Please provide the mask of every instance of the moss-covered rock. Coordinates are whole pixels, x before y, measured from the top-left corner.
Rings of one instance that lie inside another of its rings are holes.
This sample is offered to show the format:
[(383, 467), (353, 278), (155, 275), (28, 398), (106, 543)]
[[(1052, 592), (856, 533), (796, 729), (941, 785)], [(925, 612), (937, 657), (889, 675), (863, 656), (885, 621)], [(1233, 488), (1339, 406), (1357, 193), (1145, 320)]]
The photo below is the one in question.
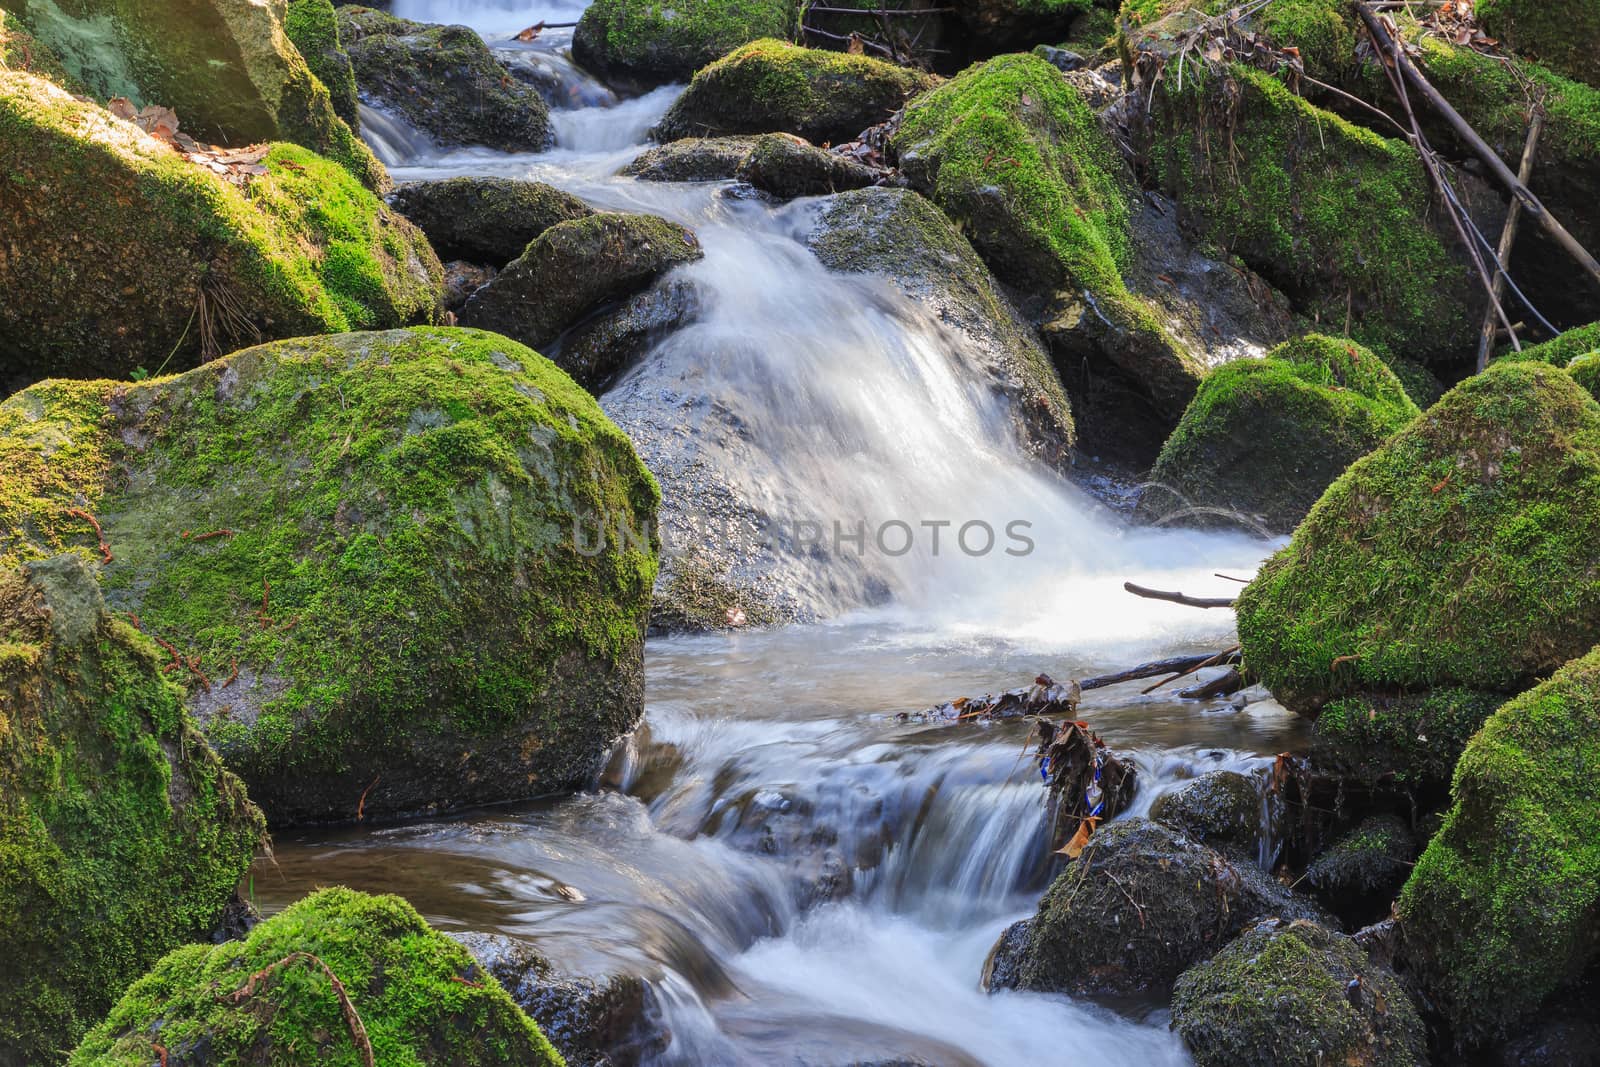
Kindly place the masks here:
[(1443, 796), (1463, 748), (1487, 718), (1504, 702), (1504, 694), (1451, 687), (1443, 687), (1408, 695), (1369, 695), (1338, 699), (1321, 708), (1312, 730), (1311, 763), (1316, 772), (1373, 790), (1385, 784), (1414, 795)]
[(1250, 863), (1232, 863), (1218, 853), (1159, 823), (1135, 819), (1112, 823), (1095, 833), (1084, 852), (1057, 877), (1023, 932), (1008, 932), (992, 960), (990, 987), (1066, 993), (1079, 996), (1165, 992), (1184, 970), (1215, 953), (1250, 922), (1263, 917), (1316, 918), (1317, 908), (1289, 894)]
[(1263, 799), (1257, 781), (1239, 772), (1220, 770), (1206, 773), (1157, 798), (1149, 810), (1151, 818), (1216, 849), (1234, 854), (1244, 854), (1253, 858), (1262, 829)]
[(284, 23), (285, 32), (311, 69), (329, 91), (334, 110), (353, 130), (359, 127), (357, 92), (353, 66), (341, 43), (335, 11), (331, 0), (288, 0)]
[(235, 146), (276, 140), (295, 143), (341, 163), (369, 188), (379, 190), (388, 183), (385, 171), (336, 110), (329, 91), (313, 73), (284, 30), (285, 4), (255, 0), (177, 0), (156, 4), (140, 0), (7, 0), (6, 5), (35, 35), (59, 53), (68, 71), (101, 100), (122, 95), (139, 107), (153, 103), (174, 109), (185, 132), (203, 141)]
[(1566, 367), (1568, 374), (1593, 397), (1600, 399), (1600, 350), (1586, 353), (1573, 359)]
[(1378, 898), (1387, 912), (1388, 902), (1408, 877), (1418, 848), (1416, 839), (1404, 821), (1393, 815), (1379, 815), (1367, 818), (1317, 856), (1307, 868), (1305, 878), (1333, 908), (1340, 909), (1354, 898)]
[(1600, 36), (1600, 5), (1593, 0), (1477, 0), (1477, 15), (1484, 29), (1506, 47), (1520, 54), (1538, 60), (1561, 73), (1600, 87), (1600, 59), (1592, 45)]
[(1337, 1063), (1362, 1067), (1420, 1067), (1428, 1062), (1426, 1032), (1416, 1009), (1392, 973), (1373, 965), (1363, 950), (1349, 938), (1312, 922), (1263, 922), (1248, 931), (1214, 957), (1184, 973), (1175, 986), (1172, 1007), (1174, 1028), (1183, 1036), (1199, 1067), (1278, 1067)]
[(595, 307), (638, 291), (675, 266), (703, 258), (703, 252), (694, 234), (681, 226), (653, 216), (605, 212), (558, 224), (547, 230), (488, 285), (474, 293), (460, 313), (461, 323), (497, 331), (536, 347), (546, 345)]
[(1348, 340), (1313, 334), (1278, 347), (1264, 360), (1239, 360), (1216, 369), (1206, 378), (1158, 458), (1140, 502), (1140, 514), (1148, 521), (1210, 525), (1240, 522), (1275, 533), (1292, 531), (1326, 489), (1352, 462), (1371, 451), (1420, 413), (1395, 375), (1374, 353)]
[(1600, 641), (1600, 587), (1589, 533), (1600, 520), (1600, 406), (1565, 373), (1538, 363), (1499, 364), (1455, 388), (1427, 413), (1348, 470), (1317, 503), (1288, 546), (1270, 560), (1239, 598), (1236, 612), (1247, 663), (1280, 700), (1297, 711), (1312, 713), (1334, 698), (1360, 693), (1418, 692), (1450, 685), (1512, 695)]
[(293, 145), (274, 145), (262, 162), (267, 172), (236, 188), (129, 124), (33, 75), (0, 72), (0, 170), (7, 193), (0, 201), (0, 273), (5, 277), (6, 299), (0, 303), (0, 390), (47, 376), (126, 376), (136, 368), (190, 367), (205, 353), (267, 337), (428, 322), (437, 314), (442, 269), (423, 235), (337, 166)]
[(740, 165), (736, 176), (754, 187), (781, 199), (822, 195), (858, 189), (873, 185), (886, 173), (839, 154), (819, 148), (795, 136), (786, 134), (769, 134), (758, 139), (751, 152)]
[(790, 38), (798, 21), (797, 4), (789, 0), (598, 0), (586, 7), (573, 36), (572, 55), (587, 70), (618, 88), (637, 92), (671, 82), (687, 81), (696, 71), (741, 46), (763, 38)]
[(495, 57), (479, 35), (468, 27), (417, 23), (364, 7), (339, 7), (338, 29), (353, 66), (361, 99), (399, 115), (441, 145), (479, 145), (506, 151), (540, 151), (553, 142), (548, 105), (536, 90), (511, 74)]
[(1600, 321), (1567, 331), (1558, 337), (1537, 345), (1531, 345), (1518, 352), (1507, 352), (1499, 358), (1498, 363), (1527, 362), (1538, 362), (1560, 367), (1568, 367), (1573, 360), (1592, 351), (1600, 350)]
[(899, 110), (911, 96), (927, 88), (936, 80), (926, 74), (870, 57), (801, 47), (775, 39), (762, 39), (743, 46), (699, 71), (653, 132), (659, 141), (695, 136), (788, 132), (815, 142), (845, 142)]
[(220, 917), (264, 833), (261, 816), (197, 731), (183, 706), (183, 692), (161, 676), (165, 652), (128, 622), (107, 611), (90, 567), (70, 554), (0, 571), (0, 917), (0, 1063), (10, 1067), (57, 1063), (135, 978), (171, 949), (208, 931)]
[(677, 182), (726, 180), (734, 178), (754, 147), (757, 137), (718, 137), (714, 138), (684, 138), (648, 149), (622, 168), (619, 174), (644, 180)]
[(1405, 959), (1434, 1005), (1450, 1021), (1459, 1044), (1474, 1044), (1506, 1034), (1564, 984), (1577, 978), (1600, 950), (1600, 788), (1592, 770), (1600, 759), (1600, 652), (1591, 652), (1499, 710), (1469, 744), (1454, 774), (1453, 805), (1442, 829), (1427, 846), (1397, 904)]
[(470, 176), (403, 184), (389, 199), (392, 206), (424, 231), (440, 257), (500, 267), (521, 255), (532, 241), (557, 223), (588, 217), (594, 212), (577, 197), (540, 182), (490, 177)]
[[(605, 749), (640, 713), (642, 634), (656, 560), (650, 530), (658, 491), (628, 444), (590, 397), (540, 356), (505, 338), (470, 330), (422, 329), (281, 341), (239, 352), (180, 376), (127, 385), (105, 382), (43, 382), (0, 403), (0, 564), (75, 549), (99, 561), (96, 532), (73, 508), (97, 516), (109, 548), (100, 574), (110, 602), (172, 648), (172, 666), (205, 733), (276, 823), (340, 820), (463, 806), (578, 787), (595, 772)], [(604, 521), (612, 535), (597, 547), (593, 524)]]
[(318, 1062), (353, 1067), (363, 1062), (351, 1020), (342, 1008), (341, 988), (359, 1022), (374, 1061), (387, 1067), (561, 1067), (562, 1058), (492, 976), (461, 945), (431, 928), (408, 903), (396, 896), (370, 896), (341, 887), (319, 891), (255, 927), (244, 941), (186, 947), (171, 953), (129, 991), (70, 1057), (71, 1067), (148, 1067), (157, 1040), (171, 1063), (197, 1067)]

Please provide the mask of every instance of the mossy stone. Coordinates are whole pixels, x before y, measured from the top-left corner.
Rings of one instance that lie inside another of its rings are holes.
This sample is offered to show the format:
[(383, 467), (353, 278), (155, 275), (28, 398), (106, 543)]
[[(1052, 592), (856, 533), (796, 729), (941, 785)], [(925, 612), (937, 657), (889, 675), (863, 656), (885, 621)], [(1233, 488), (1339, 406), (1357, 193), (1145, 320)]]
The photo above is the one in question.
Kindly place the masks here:
[(1321, 709), (1312, 730), (1311, 761), (1314, 771), (1375, 791), (1385, 785), (1416, 796), (1444, 795), (1462, 750), (1487, 718), (1504, 702), (1505, 694), (1452, 687), (1441, 687), (1413, 694), (1353, 696), (1335, 700)]
[(1600, 650), (1569, 663), (1546, 682), (1509, 702), (1492, 716), (1467, 747), (1455, 771), (1452, 806), (1441, 829), (1425, 850), (1397, 903), (1405, 962), (1416, 972), (1425, 992), (1452, 1026), (1458, 1043), (1472, 1045), (1509, 1034), (1563, 985), (1579, 977), (1600, 950), (1600, 790), (1592, 768), (1600, 764)]
[(166, 653), (125, 619), (107, 610), (90, 566), (74, 554), (17, 566), (9, 560), (0, 574), (0, 917), (0, 1064), (12, 1067), (58, 1062), (129, 984), (166, 952), (207, 932), (216, 923), (264, 835), (261, 815), (204, 740), (183, 707), (183, 692), (161, 675)]
[(1237, 853), (1247, 853), (1253, 858), (1263, 822), (1263, 799), (1257, 781), (1236, 771), (1219, 770), (1206, 773), (1158, 797), (1149, 809), (1151, 818), (1214, 848)]
[(1209, 374), (1158, 457), (1140, 504), (1140, 515), (1149, 521), (1199, 525), (1244, 524), (1278, 534), (1294, 529), (1327, 487), (1350, 465), (1420, 414), (1396, 376), (1374, 353), (1351, 341), (1314, 334), (1279, 346), (1265, 359), (1232, 361)]
[(1600, 349), (1600, 321), (1570, 330), (1557, 337), (1537, 345), (1531, 345), (1518, 352), (1507, 352), (1498, 359), (1496, 363), (1537, 362), (1559, 367), (1568, 367), (1576, 358)]
[(795, 136), (787, 134), (769, 134), (758, 138), (750, 153), (740, 165), (736, 176), (753, 187), (780, 199), (825, 195), (868, 187), (877, 183), (887, 173), (868, 166), (846, 156), (819, 148)]
[(795, 0), (597, 0), (585, 8), (573, 35), (572, 56), (587, 70), (616, 87), (632, 91), (644, 91), (666, 83), (686, 81), (701, 68), (745, 44), (764, 38), (788, 39), (799, 21)]
[(340, 40), (336, 15), (331, 0), (288, 0), (284, 23), (285, 32), (312, 71), (328, 90), (334, 110), (353, 130), (359, 127), (357, 88), (352, 63)]
[(275, 145), (262, 162), (268, 172), (236, 188), (129, 124), (31, 74), (0, 72), (0, 174), (6, 193), (0, 200), (0, 271), (6, 279), (7, 299), (0, 303), (0, 390), (48, 376), (127, 376), (140, 366), (149, 371), (190, 367), (205, 353), (268, 337), (429, 321), (437, 315), (443, 270), (423, 235), (336, 165), (294, 145)]
[(543, 183), (495, 177), (467, 176), (410, 183), (400, 186), (389, 199), (393, 207), (423, 230), (440, 256), (447, 260), (462, 260), (499, 268), (520, 256), (534, 239), (556, 224), (590, 216), (594, 212), (579, 198)]
[(817, 143), (850, 141), (865, 128), (882, 122), (902, 107), (911, 96), (930, 87), (938, 79), (926, 74), (870, 57), (801, 47), (772, 38), (746, 44), (699, 71), (653, 132), (658, 140), (669, 141), (692, 136), (718, 136), (734, 134), (790, 133)]
[(1376, 815), (1366, 819), (1315, 857), (1306, 870), (1306, 880), (1319, 891), (1332, 907), (1354, 898), (1378, 897), (1386, 904), (1408, 877), (1418, 848), (1416, 839), (1404, 821), (1393, 815)]
[(1239, 599), (1236, 612), (1247, 664), (1281, 701), (1298, 712), (1313, 713), (1333, 699), (1364, 693), (1416, 692), (1451, 686), (1513, 695), (1600, 641), (1600, 586), (1589, 532), (1600, 522), (1600, 407), (1567, 373), (1536, 362), (1498, 364), (1457, 386), (1429, 411), (1353, 466), (1323, 494), (1288, 546), (1269, 560)]
[(0, 564), (74, 550), (100, 560), (95, 533), (73, 508), (97, 515), (113, 558), (100, 566), (109, 601), (175, 649), (172, 665), (207, 736), (276, 824), (367, 819), (490, 802), (579, 788), (597, 771), (604, 752), (641, 714), (642, 635), (656, 564), (652, 525), (659, 492), (627, 441), (587, 394), (541, 356), (503, 337), (472, 330), (423, 328), (282, 341), (244, 350), (182, 375), (133, 384), (51, 381), (0, 402)]
[(430, 927), (407, 902), (396, 896), (372, 896), (341, 887), (318, 891), (256, 926), (244, 940), (182, 948), (168, 955), (126, 993), (107, 1017), (70, 1056), (70, 1067), (148, 1067), (154, 1035), (173, 1064), (208, 1067), (238, 1064), (324, 1064), (357, 1067), (363, 1060), (329, 973), (340, 982), (371, 1046), (373, 1061), (388, 1067), (562, 1067), (562, 1058), (494, 978), (458, 943)]
[(742, 137), (684, 138), (648, 149), (622, 168), (618, 174), (646, 181), (695, 182), (733, 179), (753, 149), (757, 138), (743, 135)]

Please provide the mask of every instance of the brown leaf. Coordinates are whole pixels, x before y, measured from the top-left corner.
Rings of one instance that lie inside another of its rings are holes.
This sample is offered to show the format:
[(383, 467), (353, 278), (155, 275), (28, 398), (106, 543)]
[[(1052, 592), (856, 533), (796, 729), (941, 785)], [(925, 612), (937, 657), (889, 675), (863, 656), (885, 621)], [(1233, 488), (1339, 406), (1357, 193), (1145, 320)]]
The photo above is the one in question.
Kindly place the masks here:
[(537, 23), (524, 29), (515, 35), (514, 39), (520, 42), (531, 42), (537, 39), (542, 31), (545, 27), (545, 22), (542, 20)]

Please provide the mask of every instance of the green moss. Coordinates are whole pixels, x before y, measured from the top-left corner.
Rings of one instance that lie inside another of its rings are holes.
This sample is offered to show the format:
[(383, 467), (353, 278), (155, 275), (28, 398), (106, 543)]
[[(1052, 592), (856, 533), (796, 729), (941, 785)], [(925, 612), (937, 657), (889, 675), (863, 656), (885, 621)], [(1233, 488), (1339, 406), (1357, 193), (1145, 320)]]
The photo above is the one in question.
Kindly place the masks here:
[[(214, 946), (196, 945), (173, 952), (129, 990), (107, 1018), (70, 1056), (72, 1067), (146, 1067), (151, 1061), (151, 1036), (155, 1033), (175, 1063), (291, 1065), (311, 1062), (346, 1067), (363, 1063), (329, 977), (314, 961), (303, 959), (273, 967), (294, 953), (310, 953), (340, 980), (369, 1040), (375, 1062), (391, 1067), (457, 1064), (461, 1067), (561, 1067), (562, 1058), (498, 983), (461, 945), (431, 928), (403, 899), (334, 888), (317, 892), (257, 926), (246, 939)], [(253, 983), (254, 992), (234, 1004), (229, 997)], [(270, 972), (251, 984), (251, 975), (269, 968)]]
[(1307, 868), (1305, 878), (1319, 890), (1331, 906), (1348, 908), (1365, 898), (1386, 910), (1393, 894), (1407, 880), (1417, 849), (1417, 842), (1404, 821), (1394, 815), (1377, 815), (1366, 819), (1319, 854)]
[(1351, 342), (1315, 334), (1277, 347), (1266, 360), (1237, 360), (1216, 369), (1205, 380), (1157, 459), (1140, 511), (1151, 519), (1196, 508), (1196, 514), (1179, 516), (1189, 521), (1216, 521), (1215, 514), (1241, 512), (1275, 531), (1292, 530), (1337, 475), (1419, 414), (1398, 379), (1374, 353)]
[(1333, 701), (1321, 710), (1314, 724), (1310, 760), (1318, 773), (1368, 786), (1391, 785), (1409, 793), (1443, 794), (1463, 749), (1485, 720), (1504, 702), (1504, 694), (1448, 687), (1405, 696), (1351, 697)]
[[(659, 494), (626, 440), (584, 391), (540, 356), (502, 337), (466, 330), (421, 329), (284, 342), (240, 352), (179, 377), (135, 384), (48, 382), (9, 398), (0, 411), (0, 562), (35, 557), (73, 548), (95, 557), (93, 532), (66, 509), (83, 506), (100, 517), (116, 558), (101, 573), (111, 600), (194, 660), (212, 688), (188, 677), (207, 732), (274, 819), (348, 818), (378, 767), (385, 781), (366, 801), (366, 812), (479, 802), (569, 787), (584, 780), (603, 745), (629, 727), (637, 713), (641, 630), (656, 567), (649, 527)], [(644, 534), (586, 558), (573, 529), (580, 519), (590, 541), (597, 516)], [(240, 681), (222, 688), (237, 663)], [(270, 582), (267, 618), (258, 615)]]
[(341, 43), (337, 21), (331, 0), (289, 0), (284, 22), (285, 32), (305, 60), (311, 71), (328, 90), (335, 113), (351, 127), (356, 128), (359, 122), (357, 92), (352, 64)]
[(1504, 46), (1592, 85), (1600, 85), (1600, 65), (1593, 44), (1600, 36), (1600, 5), (1591, 0), (1477, 0), (1477, 15), (1486, 31), (1499, 39)]
[(1592, 351), (1578, 357), (1571, 361), (1566, 368), (1567, 372), (1592, 396), (1600, 400), (1600, 351)]
[(797, 23), (798, 10), (793, 0), (597, 0), (585, 9), (573, 37), (573, 55), (585, 68), (627, 87), (640, 89), (689, 78), (695, 71), (744, 44), (763, 38), (791, 38)]
[(1498, 363), (1537, 362), (1559, 367), (1567, 367), (1576, 358), (1600, 348), (1600, 321), (1570, 330), (1544, 343), (1527, 347), (1519, 352), (1508, 352), (1499, 358)]
[(1287, 547), (1271, 559), (1238, 600), (1238, 623), (1248, 664), (1279, 699), (1297, 711), (1312, 712), (1332, 698), (1363, 692), (1404, 692), (1451, 685), (1510, 694), (1600, 641), (1600, 576), (1594, 572), (1590, 532), (1600, 520), (1600, 406), (1565, 373), (1536, 363), (1499, 364), (1456, 387), (1422, 417), (1349, 469), (1319, 501)]
[(912, 96), (937, 81), (932, 76), (866, 56), (799, 47), (783, 41), (765, 38), (745, 45), (699, 71), (654, 131), (656, 138), (665, 142), (692, 136), (789, 132), (818, 143), (849, 141), (867, 127), (886, 120)]
[(1418, 863), (1397, 904), (1406, 957), (1435, 1006), (1453, 1025), (1458, 1043), (1473, 1044), (1506, 1034), (1563, 984), (1577, 977), (1596, 953), (1596, 916), (1600, 898), (1600, 792), (1593, 768), (1600, 764), (1600, 651), (1569, 664), (1548, 681), (1505, 705), (1472, 740), (1455, 771), (1453, 808)]
[(182, 705), (183, 693), (160, 675), (164, 654), (147, 638), (106, 612), (88, 568), (71, 556), (0, 574), (0, 917), (0, 1061), (9, 1067), (57, 1062), (132, 981), (167, 951), (213, 927), (263, 835), (261, 817), (197, 732)]

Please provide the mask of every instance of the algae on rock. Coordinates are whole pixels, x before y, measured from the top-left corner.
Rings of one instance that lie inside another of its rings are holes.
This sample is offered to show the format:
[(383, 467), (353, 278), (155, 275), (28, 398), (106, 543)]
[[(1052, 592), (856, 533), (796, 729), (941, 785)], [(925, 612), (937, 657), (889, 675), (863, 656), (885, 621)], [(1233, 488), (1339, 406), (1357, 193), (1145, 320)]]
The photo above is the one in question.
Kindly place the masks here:
[[(129, 985), (164, 953), (209, 931), (216, 923), (263, 836), (262, 816), (194, 727), (177, 686), (162, 676), (166, 653), (126, 620), (107, 610), (90, 567), (74, 554), (17, 565), (10, 553), (0, 576), (0, 917), (0, 1065), (20, 1067), (57, 1062)], [(0, 474), (0, 496), (18, 488)]]

